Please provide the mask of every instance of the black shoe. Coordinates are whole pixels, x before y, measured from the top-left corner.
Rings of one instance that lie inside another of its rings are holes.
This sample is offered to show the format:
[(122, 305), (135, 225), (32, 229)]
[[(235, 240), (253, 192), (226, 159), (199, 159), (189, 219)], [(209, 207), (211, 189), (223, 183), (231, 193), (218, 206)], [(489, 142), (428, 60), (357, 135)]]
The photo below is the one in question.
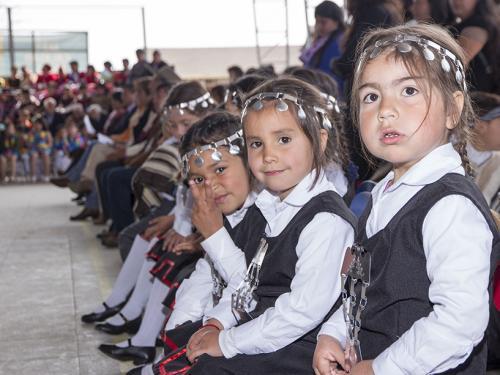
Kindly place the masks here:
[(98, 330), (112, 335), (116, 335), (121, 334), (126, 332), (130, 334), (134, 334), (138, 332), (141, 322), (141, 316), (135, 319), (129, 321), (123, 314), (119, 312), (118, 314), (125, 322), (124, 324), (116, 326), (108, 323), (98, 324), (94, 327)]
[(118, 247), (118, 234), (113, 232), (109, 232), (111, 233), (108, 236), (101, 238), (101, 241), (102, 245), (108, 248), (114, 248)]
[(98, 348), (101, 352), (114, 359), (122, 361), (132, 361), (136, 365), (143, 365), (148, 363), (153, 362), (156, 352), (155, 347), (143, 347), (133, 346), (131, 343), (131, 339), (128, 339), (128, 346), (124, 348), (115, 345), (101, 344)]
[(110, 231), (107, 229), (102, 230), (100, 233), (99, 232), (96, 236), (97, 239), (101, 239), (107, 236), (108, 236), (108, 235)]
[(69, 179), (63, 176), (59, 177), (54, 177), (50, 179), (50, 182), (56, 186), (63, 188), (68, 187), (68, 185), (70, 181)]
[(137, 367), (132, 369), (129, 371), (128, 371), (126, 375), (140, 375), (142, 374), (142, 370), (143, 366), (139, 367)]
[(99, 210), (95, 209), (85, 208), (78, 214), (70, 217), (71, 222), (72, 221), (81, 221), (87, 219), (88, 217), (95, 218), (99, 216)]
[(71, 199), (71, 201), (76, 202), (82, 200), (85, 196), (85, 194), (77, 194), (76, 196)]
[(85, 323), (92, 323), (99, 322), (103, 321), (112, 316), (113, 316), (118, 313), (125, 304), (127, 302), (123, 302), (113, 307), (109, 307), (104, 301), (103, 304), (105, 308), (106, 309), (102, 312), (98, 313), (92, 313), (86, 314), (81, 316), (81, 321)]

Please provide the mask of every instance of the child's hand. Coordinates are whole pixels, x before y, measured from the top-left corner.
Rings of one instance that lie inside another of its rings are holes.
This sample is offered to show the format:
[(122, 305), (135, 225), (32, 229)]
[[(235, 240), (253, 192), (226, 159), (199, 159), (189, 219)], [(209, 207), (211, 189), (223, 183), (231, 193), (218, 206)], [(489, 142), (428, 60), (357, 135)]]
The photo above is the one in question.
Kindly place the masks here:
[(197, 358), (203, 354), (207, 354), (213, 357), (219, 357), (224, 356), (220, 348), (218, 340), (220, 332), (217, 328), (211, 326), (207, 326), (203, 327), (192, 336), (188, 343), (187, 348), (187, 357), (190, 362), (193, 363), (195, 362)]
[(164, 216), (160, 216), (149, 221), (149, 226), (145, 231), (142, 236), (145, 240), (149, 241), (155, 237), (159, 237), (165, 233), (169, 230), (173, 223), (173, 215), (166, 215)]
[(355, 365), (350, 372), (351, 375), (374, 375), (374, 372), (372, 366), (373, 360), (363, 360)]
[(192, 193), (194, 201), (192, 212), (192, 222), (204, 238), (208, 238), (223, 227), (223, 219), (222, 212), (216, 204), (213, 196), (213, 192), (210, 180), (205, 180), (204, 184), (196, 185), (192, 179), (189, 183)]
[(183, 236), (179, 234), (173, 229), (173, 228), (169, 230), (165, 236), (163, 247), (163, 250), (172, 251), (175, 246), (179, 243), (185, 241), (186, 237)]
[(172, 252), (173, 252), (178, 255), (183, 252), (190, 253), (194, 253), (203, 251), (203, 247), (199, 244), (203, 241), (203, 237), (198, 233), (194, 233), (186, 237), (185, 241), (179, 243), (173, 248)]
[(326, 335), (320, 335), (316, 347), (313, 358), (313, 368), (316, 375), (346, 374), (346, 372), (338, 369), (337, 368), (339, 364), (345, 370), (345, 360), (344, 351), (338, 341), (333, 337)]

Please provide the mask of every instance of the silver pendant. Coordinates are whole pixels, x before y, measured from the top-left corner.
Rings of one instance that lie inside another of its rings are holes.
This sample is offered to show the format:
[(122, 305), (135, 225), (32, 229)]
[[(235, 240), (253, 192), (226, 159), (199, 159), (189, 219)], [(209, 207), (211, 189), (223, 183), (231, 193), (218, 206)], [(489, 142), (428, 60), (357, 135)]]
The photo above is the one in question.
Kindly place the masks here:
[(299, 106), (299, 109), (297, 113), (298, 117), (303, 120), (306, 119), (306, 114), (303, 108), (301, 107), (303, 106)]
[(222, 156), (221, 152), (216, 149), (212, 152), (211, 156), (212, 160), (217, 161), (215, 162), (220, 162), (222, 160)]
[(257, 100), (253, 105), (254, 110), (259, 111), (263, 108), (264, 105), (263, 104), (261, 100)]
[(280, 99), (276, 105), (276, 109), (280, 112), (284, 112), (288, 110), (288, 105), (284, 100)]
[(208, 108), (208, 103), (205, 101), (204, 100), (201, 104), (202, 107), (204, 108)]
[(332, 128), (332, 125), (330, 121), (326, 115), (323, 115), (323, 127), (330, 129)]
[(463, 79), (463, 76), (461, 72), (457, 68), (455, 75), (455, 76), (457, 83), (461, 84)]
[(425, 59), (429, 61), (433, 61), (435, 59), (435, 55), (434, 54), (431, 50), (424, 46), (422, 50), (422, 52), (424, 56)]
[(237, 145), (231, 144), (229, 148), (229, 153), (232, 155), (238, 155), (240, 152), (240, 147)]
[(444, 71), (448, 73), (451, 69), (451, 67), (445, 56), (443, 56), (441, 62), (441, 66)]
[(196, 156), (194, 160), (195, 165), (198, 167), (202, 167), (204, 163), (204, 159), (199, 155), (196, 155)]
[(403, 43), (399, 43), (397, 46), (398, 51), (402, 53), (407, 53), (411, 51), (412, 49), (411, 45), (405, 42), (401, 42)]
[(181, 109), (179, 109), (179, 113), (181, 116), (184, 115), (184, 111), (181, 107)]
[(375, 47), (370, 54), (369, 58), (372, 59), (373, 59), (379, 56), (382, 50), (383, 49), (379, 47)]

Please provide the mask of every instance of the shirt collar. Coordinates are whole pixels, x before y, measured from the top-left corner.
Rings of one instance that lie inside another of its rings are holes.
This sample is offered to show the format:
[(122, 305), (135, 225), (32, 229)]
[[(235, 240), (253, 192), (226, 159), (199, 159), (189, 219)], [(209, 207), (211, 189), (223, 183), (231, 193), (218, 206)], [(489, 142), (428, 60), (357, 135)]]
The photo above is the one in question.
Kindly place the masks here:
[(247, 197), (242, 207), (231, 214), (226, 216), (226, 218), (233, 229), (236, 225), (238, 225), (239, 224), (246, 214), (247, 211), (249, 207), (250, 207), (254, 204), (258, 194), (252, 191)]
[(327, 180), (324, 172), (321, 172), (315, 185), (314, 182), (316, 175), (315, 169), (307, 175), (306, 175), (300, 183), (296, 185), (287, 197), (282, 202), (277, 195), (272, 193), (265, 189), (258, 195), (255, 203), (262, 213), (268, 222), (279, 213), (288, 207), (297, 207), (299, 208), (305, 205), (311, 198), (324, 192), (330, 190), (337, 192), (333, 184)]
[(386, 192), (390, 192), (396, 190), (400, 185), (421, 186), (430, 184), (438, 180), (446, 174), (452, 172), (459, 173), (463, 175), (465, 174), (460, 156), (450, 142), (434, 149), (428, 154), (414, 165), (395, 183), (387, 188), (387, 184), (394, 179), (394, 172), (392, 171), (379, 183)]

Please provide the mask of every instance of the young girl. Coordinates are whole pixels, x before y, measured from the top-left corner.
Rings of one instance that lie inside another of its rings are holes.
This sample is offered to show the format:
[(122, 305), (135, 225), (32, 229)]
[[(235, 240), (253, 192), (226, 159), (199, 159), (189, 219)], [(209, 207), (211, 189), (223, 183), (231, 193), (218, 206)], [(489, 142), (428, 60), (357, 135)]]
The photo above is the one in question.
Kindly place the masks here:
[(33, 135), (34, 139), (33, 144), (33, 148), (31, 151), (31, 167), (33, 176), (36, 176), (35, 172), (36, 170), (37, 162), (41, 157), (43, 165), (43, 182), (49, 182), (51, 171), (51, 160), (50, 160), (52, 149), (52, 137), (50, 133), (46, 128), (45, 122), (41, 116), (33, 118)]
[[(176, 295), (175, 307), (166, 325), (165, 345), (172, 349), (185, 345), (192, 334), (201, 327), (203, 314), (217, 304), (223, 289), (233, 272), (246, 268), (244, 251), (248, 244), (264, 230), (265, 221), (253, 204), (256, 194), (250, 192), (251, 182), (242, 156), (243, 148), (240, 118), (221, 111), (208, 116), (195, 125), (186, 135), (181, 146), (181, 150), (195, 201), (192, 217), (193, 222), (204, 239), (201, 245), (206, 252), (205, 257), (198, 260), (195, 270), (189, 278), (183, 281)], [(137, 374), (161, 373), (169, 363), (168, 356), (155, 365), (135, 370)], [(187, 364), (184, 358), (181, 368)]]
[[(179, 83), (170, 92), (165, 104), (166, 114), (165, 133), (172, 135), (147, 159), (152, 163), (156, 161), (150, 168), (164, 168), (163, 160), (172, 168), (180, 172), (181, 168), (177, 147), (180, 140), (194, 122), (198, 120), (212, 107), (208, 101), (205, 106), (201, 101), (182, 113), (175, 107), (180, 106), (184, 107), (190, 102), (205, 95), (206, 91), (197, 81)], [(88, 323), (100, 322), (117, 314), (124, 305), (127, 297), (135, 287), (142, 267), (145, 271), (143, 275), (149, 279), (149, 271), (154, 264), (155, 260), (148, 260), (149, 266), (143, 266), (145, 255), (151, 245), (152, 238), (165, 236), (164, 232), (146, 230), (142, 235), (137, 235), (130, 251), (114, 285), (110, 296), (99, 306), (95, 308), (93, 312), (82, 316), (82, 321)], [(110, 325), (119, 326), (123, 332), (123, 319), (117, 318), (108, 322)], [(172, 213), (166, 229), (170, 229), (173, 221)], [(145, 304), (149, 293), (149, 288), (145, 292)], [(141, 311), (143, 304), (136, 310)], [(136, 317), (128, 315), (128, 319)], [(156, 225), (156, 221), (151, 226)]]
[[(192, 336), (187, 347), (188, 359), (194, 362), (191, 374), (249, 373), (264, 374), (297, 374), (310, 373), (310, 367), (319, 325), (327, 319), (335, 299), (340, 295), (340, 266), (345, 247), (353, 240), (355, 220), (332, 184), (325, 177), (324, 168), (331, 160), (333, 152), (330, 121), (325, 101), (314, 87), (296, 79), (285, 78), (268, 81), (254, 90), (245, 104), (242, 116), (250, 170), (264, 188), (255, 203), (267, 221), (265, 230), (255, 243), (253, 260), (247, 256), (248, 269), (246, 276), (240, 271), (233, 274), (221, 302), (207, 316), (207, 325)], [(332, 297), (331, 304), (323, 302)]]
[[(338, 365), (351, 374), (417, 374), (440, 373), (481, 374), (486, 373), (486, 348), (484, 334), (488, 321), (489, 294), (492, 266), (496, 265), (498, 246), (498, 234), (487, 205), (476, 186), (464, 174), (470, 170), (465, 150), (467, 127), (472, 114), (463, 71), (463, 52), (447, 32), (436, 26), (425, 25), (409, 27), (404, 26), (370, 32), (362, 41), (352, 92), (352, 115), (359, 127), (363, 142), (371, 154), (392, 164), (393, 170), (372, 189), (372, 199), (360, 220), (356, 245), (347, 254), (342, 273), (347, 280), (343, 294), (343, 305), (321, 329), (313, 365), (317, 374), (332, 374)], [(449, 141), (452, 136), (456, 142), (455, 149)]]

